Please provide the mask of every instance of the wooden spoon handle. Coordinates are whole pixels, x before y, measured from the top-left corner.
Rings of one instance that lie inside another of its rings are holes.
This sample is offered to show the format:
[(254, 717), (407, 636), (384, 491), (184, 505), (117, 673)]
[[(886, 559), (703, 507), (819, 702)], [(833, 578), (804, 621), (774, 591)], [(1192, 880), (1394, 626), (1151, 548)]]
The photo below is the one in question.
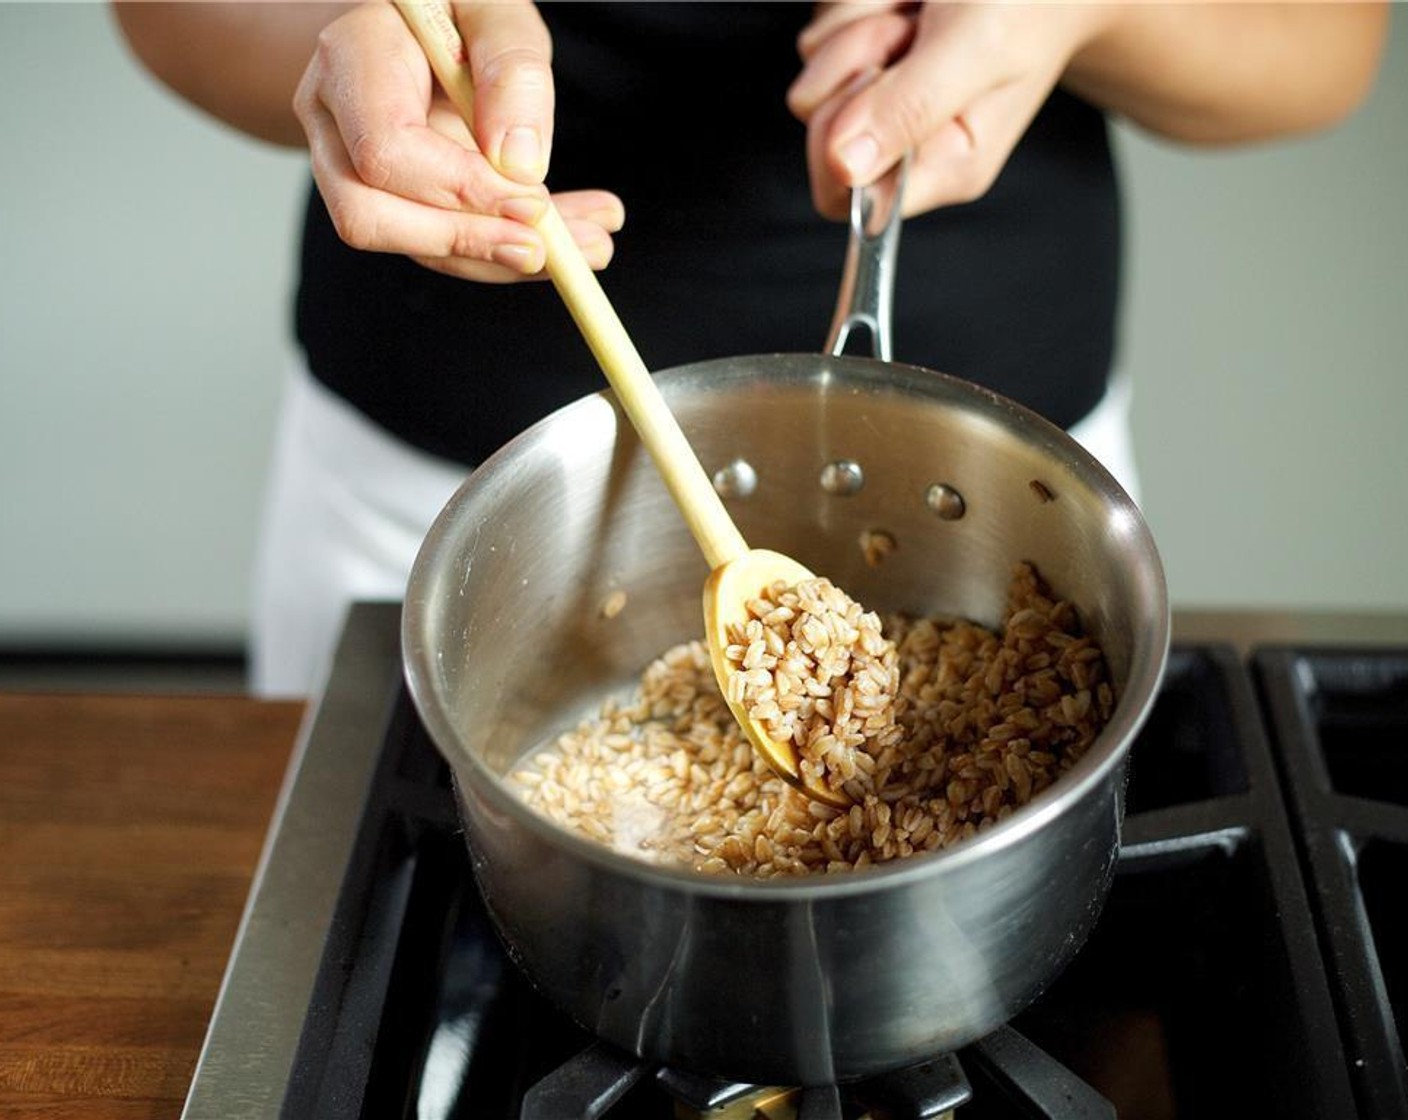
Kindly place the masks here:
[[(744, 555), (749, 549), (679, 426), (596, 277), (551, 201), (535, 225), (544, 238), (548, 274), (633, 424), (712, 569)], [(396, 0), (396, 5), (424, 51), (437, 78), (468, 126), (473, 127), (473, 86), (463, 42), (450, 13), (438, 0)]]

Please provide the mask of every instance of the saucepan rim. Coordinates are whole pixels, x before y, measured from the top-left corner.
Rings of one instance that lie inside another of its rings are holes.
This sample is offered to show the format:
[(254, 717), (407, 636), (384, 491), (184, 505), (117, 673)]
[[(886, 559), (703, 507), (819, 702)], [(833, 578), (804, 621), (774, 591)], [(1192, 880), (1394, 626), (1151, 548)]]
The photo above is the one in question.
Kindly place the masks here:
[(468, 779), (496, 813), (506, 813), (542, 840), (607, 871), (643, 881), (659, 889), (738, 902), (844, 898), (900, 887), (918, 880), (960, 872), (991, 853), (1018, 844), (1085, 800), (1121, 766), (1132, 744), (1150, 714), (1167, 662), (1171, 626), (1166, 581), (1153, 537), (1137, 506), (1109, 472), (1068, 434), (1024, 406), (972, 382), (920, 367), (853, 356), (772, 354), (708, 360), (670, 368), (655, 375), (664, 384), (708, 377), (715, 384), (754, 378), (765, 363), (812, 371), (780, 377), (779, 384), (827, 378), (838, 372), (897, 392), (916, 385), (930, 398), (954, 397), (1005, 427), (1016, 428), (1038, 451), (1059, 456), (1109, 501), (1136, 544), (1143, 566), (1135, 585), (1145, 621), (1111, 718), (1084, 756), (1039, 797), (981, 833), (936, 852), (928, 852), (857, 871), (766, 879), (712, 874), (635, 859), (559, 826), (525, 804), (462, 738), (437, 690), (436, 652), (425, 639), (425, 620), (435, 608), (426, 589), (456, 543), (457, 513), (476, 492), (515, 465), (523, 447), (533, 442), (541, 429), (574, 412), (600, 407), (601, 398), (617, 408), (609, 389), (567, 403), (508, 442), (483, 463), (451, 497), (425, 537), (414, 564), (402, 610), (401, 631), (403, 673), (415, 708), (458, 783)]

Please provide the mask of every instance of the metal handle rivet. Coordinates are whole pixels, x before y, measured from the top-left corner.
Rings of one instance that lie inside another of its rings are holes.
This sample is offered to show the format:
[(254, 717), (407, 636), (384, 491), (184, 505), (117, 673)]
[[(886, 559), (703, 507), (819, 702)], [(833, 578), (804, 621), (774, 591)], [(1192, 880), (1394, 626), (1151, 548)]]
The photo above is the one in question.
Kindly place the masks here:
[(820, 483), (823, 489), (832, 495), (843, 496), (854, 495), (864, 486), (864, 474), (859, 464), (850, 460), (837, 460), (824, 465), (820, 477)]
[(736, 459), (714, 473), (712, 480), (713, 487), (720, 496), (726, 498), (746, 498), (753, 494), (757, 487), (758, 479), (756, 471), (746, 460)]
[(966, 511), (966, 504), (961, 494), (952, 486), (942, 483), (935, 483), (925, 491), (925, 502), (928, 508), (941, 519), (950, 521), (962, 518)]

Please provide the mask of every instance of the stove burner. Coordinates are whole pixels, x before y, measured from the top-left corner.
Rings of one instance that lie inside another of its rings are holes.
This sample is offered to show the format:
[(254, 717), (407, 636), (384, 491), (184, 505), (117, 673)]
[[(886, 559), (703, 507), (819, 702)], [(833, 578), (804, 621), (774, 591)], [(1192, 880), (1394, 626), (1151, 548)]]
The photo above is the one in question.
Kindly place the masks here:
[[(941, 1120), (972, 1099), (973, 1091), (957, 1056), (947, 1055), (846, 1086), (766, 1087), (716, 1080), (672, 1068), (658, 1069), (653, 1080), (673, 1102), (676, 1120), (845, 1120), (857, 1116), (882, 1120)], [(963, 1056), (1001, 1096), (1027, 1117), (1060, 1117), (1064, 1120), (1114, 1120), (1116, 1110), (1104, 1097), (1009, 1026), (1002, 1028), (964, 1050)], [(519, 1120), (602, 1120), (653, 1068), (598, 1040), (570, 1058), (533, 1085), (525, 1095)]]
[(794, 1088), (776, 1087), (761, 1087), (735, 1082), (715, 1081), (685, 1072), (666, 1068), (657, 1072), (657, 1081), (675, 1102), (675, 1114), (683, 1120), (755, 1120), (760, 1116), (768, 1120), (796, 1120), (802, 1091)]
[[(843, 1101), (856, 1104), (890, 1120), (933, 1120), (948, 1115), (972, 1096), (968, 1082), (954, 1057), (944, 1057), (852, 1086), (766, 1087), (710, 1079), (685, 1071), (662, 1067), (655, 1075), (655, 1083), (674, 1104), (674, 1117), (682, 1120), (847, 1120)], [(652, 1068), (599, 1041), (570, 1059), (539, 1082), (526, 1094), (520, 1120), (600, 1120)]]

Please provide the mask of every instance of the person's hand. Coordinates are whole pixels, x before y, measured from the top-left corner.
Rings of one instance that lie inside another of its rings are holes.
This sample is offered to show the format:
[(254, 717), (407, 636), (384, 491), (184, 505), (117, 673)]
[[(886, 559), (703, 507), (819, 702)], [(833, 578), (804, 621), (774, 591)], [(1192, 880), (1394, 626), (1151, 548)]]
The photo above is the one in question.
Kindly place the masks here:
[(870, 183), (911, 151), (903, 209), (908, 216), (948, 204), (972, 201), (987, 191), (1073, 56), (1102, 30), (1107, 5), (1036, 5), (843, 3), (823, 5), (798, 40), (804, 67), (788, 92), (788, 106), (808, 127), (808, 160), (814, 204), (826, 216), (845, 217), (851, 187)]
[[(314, 177), (340, 238), (355, 248), (406, 254), (429, 268), (471, 280), (499, 282), (543, 275), (543, 239), (531, 225), (548, 201), (544, 180), (550, 153), (554, 107), (549, 34), (532, 3), (455, 4), (456, 20), (465, 41), (476, 91), (473, 134), (439, 89), (418, 43), (392, 4), (372, 3), (354, 9), (326, 27), (295, 95), (294, 109), (308, 138)], [(613, 253), (612, 234), (620, 229), (625, 215), (620, 199), (604, 190), (579, 190), (552, 196), (592, 268), (604, 268)]]

